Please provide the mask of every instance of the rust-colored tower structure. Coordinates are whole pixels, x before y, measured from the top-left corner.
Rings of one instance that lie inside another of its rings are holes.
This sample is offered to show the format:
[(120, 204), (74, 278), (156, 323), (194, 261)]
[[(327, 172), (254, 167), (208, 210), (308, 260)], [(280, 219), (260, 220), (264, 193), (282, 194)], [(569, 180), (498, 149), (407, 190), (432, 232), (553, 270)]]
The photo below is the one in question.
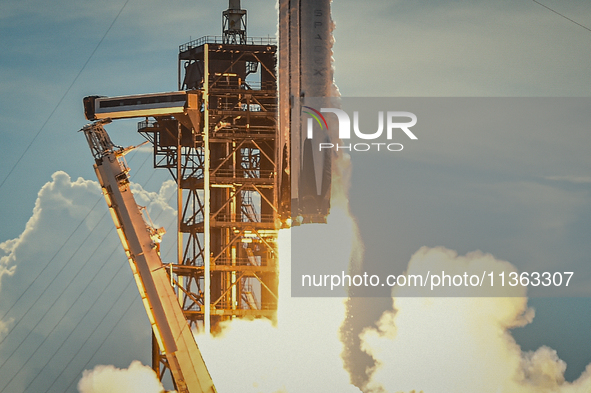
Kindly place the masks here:
[[(279, 13), (282, 53), (279, 66), (275, 39), (248, 37), (246, 15), (238, 0), (229, 0), (229, 8), (222, 13), (222, 36), (207, 36), (180, 46), (178, 58), (178, 86), (176, 91), (112, 97), (88, 96), (83, 99), (85, 117), (94, 123), (84, 128), (98, 167), (103, 162), (113, 175), (102, 185), (106, 200), (126, 252), (155, 335), (153, 342), (153, 367), (162, 380), (167, 369), (172, 371), (178, 391), (214, 392), (215, 388), (191, 335), (190, 328), (215, 334), (223, 328), (223, 322), (238, 318), (275, 318), (278, 299), (278, 268), (277, 237), (279, 228), (308, 223), (324, 223), (330, 208), (332, 154), (314, 155), (311, 137), (304, 138), (302, 110), (305, 98), (331, 97), (335, 90), (332, 81), (330, 0), (279, 0)], [(153, 144), (154, 167), (167, 169), (176, 181), (178, 217), (176, 262), (163, 263), (159, 255), (161, 230), (142, 219), (126, 219), (126, 213), (140, 214), (131, 196), (125, 204), (112, 203), (117, 195), (130, 196), (128, 169), (123, 161), (114, 165), (129, 149), (120, 149), (112, 143), (102, 125), (123, 118), (143, 118), (137, 130)], [(319, 105), (332, 104), (323, 98)], [(278, 84), (278, 67), (282, 76)], [(130, 242), (141, 237), (143, 242)]]
[[(139, 124), (139, 131), (154, 144), (154, 167), (169, 169), (178, 186), (178, 263), (169, 265), (184, 313), (191, 325), (199, 330), (218, 332), (223, 321), (241, 317), (274, 319), (277, 307), (278, 270), (277, 265), (277, 231), (281, 225), (279, 181), (281, 153), (285, 148), (280, 145), (278, 134), (277, 46), (272, 38), (247, 38), (246, 33), (246, 11), (241, 9), (239, 1), (231, 0), (229, 9), (223, 12), (223, 37), (207, 36), (179, 46), (179, 90), (187, 93), (185, 110), (172, 116), (156, 116)], [(153, 360), (156, 371), (162, 376), (166, 367), (166, 360), (154, 345)]]

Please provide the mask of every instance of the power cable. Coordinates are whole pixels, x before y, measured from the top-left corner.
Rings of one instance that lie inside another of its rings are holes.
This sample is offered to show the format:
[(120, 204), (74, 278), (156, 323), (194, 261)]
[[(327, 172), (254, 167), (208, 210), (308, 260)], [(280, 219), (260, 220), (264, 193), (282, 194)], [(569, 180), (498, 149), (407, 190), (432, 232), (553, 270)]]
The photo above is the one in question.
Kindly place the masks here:
[[(76, 326), (72, 330), (64, 340), (59, 347), (53, 354), (46, 364), (54, 358), (57, 353), (65, 344), (68, 339), (73, 333), (80, 325), (86, 316), (90, 311), (95, 304), (98, 299), (103, 294), (107, 287), (111, 283), (113, 279), (118, 273), (121, 269), (123, 265), (121, 265), (121, 266), (117, 273), (111, 279), (108, 284), (104, 287), (102, 292), (96, 297), (94, 302), (93, 303), (83, 316), (78, 322)], [(55, 325), (54, 326), (49, 334), (45, 336), (44, 340), (37, 346), (35, 350), (28, 358), (23, 365), (22, 369), (20, 370), (24, 369), (24, 367), (30, 360), (38, 351), (41, 347), (53, 333), (63, 319), (63, 318)], [(6, 385), (4, 385), (4, 390), (11, 383), (14, 378), (16, 378), (19, 373), (17, 373), (10, 379)], [(53, 307), (57, 301), (62, 296), (65, 291), (65, 289), (56, 300), (50, 307), (48, 310), (53, 308)], [(70, 310), (77, 304), (77, 300), (67, 310), (65, 315), (67, 315)], [(34, 327), (32, 331), (33, 331), (44, 318), (47, 313), (45, 315), (41, 317), (41, 319), (38, 324)], [(147, 160), (145, 160), (142, 164), (139, 169), (143, 168)], [(10, 355), (9, 357), (5, 362), (0, 365), (0, 369), (6, 362), (6, 361), (10, 360)], [(13, 351), (13, 355), (20, 346), (20, 343), (18, 347)], [(165, 211), (161, 211), (158, 216), (159, 217)], [(32, 380), (27, 387), (25, 389), (29, 387), (33, 382)], [(105, 239), (101, 240), (101, 244), (103, 243)], [(21, 342), (21, 344), (29, 337), (27, 336), (24, 341)], [(76, 278), (75, 276), (70, 283)], [(112, 255), (115, 250), (110, 254)], [(106, 259), (110, 259), (110, 255), (109, 257)], [(79, 270), (80, 273), (83, 270)], [(86, 289), (83, 293), (83, 295), (86, 291)], [(70, 285), (66, 288), (67, 291), (67, 289)], [(131, 158), (135, 158), (135, 156)], [(107, 265), (103, 265), (103, 267), (105, 266)], [(64, 370), (62, 370), (62, 374)], [(97, 273), (98, 274), (101, 272)]]
[[(86, 311), (74, 328), (72, 328), (64, 340), (53, 354), (41, 368), (42, 370), (52, 360), (72, 334), (86, 317), (106, 290), (111, 284), (113, 280), (120, 272), (125, 264), (121, 264), (119, 268), (104, 287), (98, 295), (94, 297), (94, 301), (92, 303), (86, 310)], [(87, 285), (86, 288), (80, 295), (72, 305), (68, 308), (64, 314), (36, 348), (34, 352), (27, 358), (20, 368), (19, 372), (15, 373), (9, 381), (5, 384), (3, 389), (9, 386), (12, 381), (24, 368), (31, 359), (39, 350), (60, 324), (82, 297), (89, 287)], [(25, 387), (24, 392), (29, 387), (40, 374), (36, 374), (38, 375)], [(107, 260), (113, 255), (117, 248), (114, 248)], [(99, 271), (93, 276), (97, 276), (101, 272)], [(103, 264), (101, 269), (107, 265)], [(111, 309), (112, 305), (108, 308)], [(4, 390), (0, 390), (1, 393)]]
[[(122, 269), (123, 265), (122, 264), (117, 273), (111, 279), (108, 284), (104, 287), (102, 292), (101, 292), (87, 311), (68, 335), (61, 344), (42, 368), (42, 369), (56, 356), (59, 351), (66, 343), (68, 339), (78, 327), (79, 327), (83, 320), (89, 312), (91, 308), (95, 305), (99, 297), (103, 294), (107, 287), (111, 284), (112, 280)], [(69, 366), (69, 365), (76, 357), (80, 351), (88, 341), (92, 334), (88, 337), (83, 344), (72, 358), (68, 364), (60, 373), (56, 379), (52, 384), (50, 388), (54, 385), (57, 380)], [(25, 390), (30, 386), (37, 377), (34, 378), (25, 388)], [(36, 352), (30, 355), (25, 364), (34, 356)], [(122, 292), (119, 296), (119, 300), (123, 293), (129, 286), (129, 283), (126, 288)], [(164, 211), (162, 211), (158, 214), (157, 218), (159, 218)], [(145, 165), (146, 159), (140, 167), (140, 169)], [(36, 348), (38, 349), (45, 341), (44, 339), (43, 342)], [(134, 281), (131, 279), (130, 283)], [(110, 306), (109, 309), (113, 309)], [(8, 384), (4, 385), (8, 387)], [(111, 255), (114, 253), (112, 251)], [(95, 331), (97, 328), (95, 326)], [(46, 339), (49, 337), (47, 335)], [(72, 305), (70, 308), (74, 306)], [(108, 259), (111, 257), (107, 258)], [(107, 316), (103, 317), (104, 318)], [(100, 345), (99, 348), (100, 350)]]
[[(77, 351), (55, 379), (49, 387), (47, 391), (49, 391), (67, 369), (88, 342), (88, 341), (101, 324), (96, 324), (94, 329), (87, 337), (83, 343), (79, 346)], [(113, 306), (120, 300), (124, 292), (129, 288), (130, 284), (134, 282), (134, 280), (130, 279), (127, 284), (117, 298), (109, 308), (109, 310), (101, 319), (103, 322), (109, 314), (114, 310)], [(42, 367), (44, 368), (48, 364), (59, 351), (63, 346), (70, 336), (70, 333), (68, 336), (60, 346), (49, 361)], [(40, 374), (39, 374), (25, 387), (24, 391), (25, 391)], [(129, 310), (129, 306), (126, 312)], [(79, 326), (77, 324), (76, 328)], [(72, 332), (75, 330), (73, 328)]]
[(53, 116), (71, 89), (98, 49), (112, 28), (126, 6), (130, 0), (126, 0), (116, 16), (84, 64), (73, 80), (52, 111), (23, 152), (21, 155), (13, 165), (6, 176), (0, 184), (0, 189), (1, 189), (16, 167), (18, 165), (29, 150), (49, 121)]
[(560, 16), (577, 25), (591, 32), (591, 29), (583, 25), (564, 15), (545, 5), (541, 3), (536, 0), (532, 0), (532, 1), (541, 6)]
[[(6, 335), (0, 340), (1, 345), (5, 340), (20, 324), (28, 314), (31, 310), (43, 296), (51, 286), (55, 280), (59, 277), (64, 268), (71, 262), (73, 258), (78, 252), (82, 247), (82, 245), (86, 242), (93, 232), (98, 226), (106, 216), (105, 212), (101, 218), (74, 252), (66, 262), (60, 269), (43, 291), (37, 298), (33, 303), (27, 310), (19, 320), (16, 325), (12, 327)], [(81, 267), (78, 273), (84, 268), (90, 259), (90, 256), (86, 261)], [(1, 368), (4, 363), (1, 363), (0, 368)], [(107, 234), (103, 240), (107, 237), (108, 233)]]
[[(28, 333), (22, 341), (20, 342), (15, 350), (13, 350), (12, 354), (0, 364), (0, 370), (6, 363), (16, 352), (32, 333), (46, 316), (56, 303), (64, 294), (68, 290), (72, 284), (89, 261), (90, 256), (70, 280), (58, 296), (52, 303), (49, 307), (47, 307), (44, 313), (34, 326)], [(90, 255), (94, 255), (102, 245), (104, 241), (110, 233), (109, 231)], [(10, 332), (2, 339), (3, 340), (9, 336)], [(24, 317), (22, 317), (18, 324), (23, 321)], [(11, 332), (15, 331), (16, 325), (11, 331)], [(27, 312), (30, 311), (31, 307)]]
[[(36, 281), (45, 271), (49, 267), (51, 263), (71, 238), (77, 232), (80, 227), (86, 220), (94, 209), (98, 204), (102, 198), (99, 198), (85, 216), (82, 220), (72, 232), (60, 247), (54, 254), (44, 267), (31, 282), (11, 306), (0, 318), (1, 321), (15, 306)], [(2, 342), (0, 340), (0, 345)]]
[[(33, 302), (33, 303), (21, 317), (17, 323), (8, 332), (0, 341), (0, 346), (8, 336), (20, 323), (27, 316), (29, 312), (37, 303), (51, 286), (55, 280), (59, 277), (61, 273), (68, 265), (72, 260), (72, 259), (80, 250), (84, 244), (88, 240), (105, 217), (107, 217), (107, 211), (105, 211), (100, 219), (70, 257), (66, 263), (61, 268), (49, 283)], [(20, 295), (17, 301), (23, 296), (41, 274), (46, 270), (62, 248), (64, 247), (67, 242), (86, 220), (102, 198), (99, 198), (93, 207), (82, 220), (64, 243), (60, 247), (58, 250), (50, 260), (46, 266), (29, 285), (25, 291)], [(4, 317), (13, 309), (16, 304), (16, 301), (5, 314), (0, 319)], [(90, 256), (82, 266), (81, 269), (84, 268), (90, 259)], [(146, 161), (144, 161), (138, 170), (142, 169)], [(130, 162), (135, 158), (135, 155), (131, 157)], [(1, 363), (0, 368), (1, 368), (4, 363)], [(108, 233), (103, 240), (107, 237)]]
[[(97, 299), (103, 294), (106, 287), (105, 287), (101, 293), (95, 300), (93, 304), (79, 321), (75, 328), (74, 328), (62, 343), (55, 353), (51, 356), (51, 359), (47, 362), (51, 361), (66, 342), (71, 335), (78, 327), (82, 322), (92, 307), (96, 303), (96, 299)], [(62, 245), (60, 248), (48, 263), (45, 269), (42, 270), (39, 274), (31, 283), (25, 292), (31, 287), (36, 280), (45, 270), (51, 263), (51, 262), (59, 252), (65, 245), (71, 237), (73, 234), (72, 232), (68, 238)], [(38, 346), (37, 347), (33, 354), (26, 360), (23, 366), (27, 364), (32, 357), (37, 353), (39, 349), (51, 335), (55, 329), (60, 323), (62, 319), (54, 326), (54, 327), (50, 333), (46, 336), (42, 343)], [(76, 275), (70, 282), (66, 288), (58, 297), (49, 308), (48, 310), (51, 309), (62, 296), (66, 290), (70, 287), (70, 285), (72, 282), (78, 275), (82, 270), (82, 268), (81, 268)], [(80, 227), (82, 223), (84, 223), (90, 214), (94, 209), (100, 200), (100, 197), (95, 204), (90, 210), (85, 217), (81, 221), (74, 232)], [(53, 282), (60, 274), (62, 269), (69, 263), (66, 263), (58, 273), (54, 279), (46, 288), (46, 290), (50, 287)], [(7, 387), (20, 372), (17, 372), (8, 382), (4, 387), (4, 389)], [(44, 319), (47, 314), (47, 311), (41, 318), (40, 320), (31, 331), (31, 332), (35, 330), (39, 323)], [(139, 170), (141, 170), (145, 165), (149, 157), (148, 156), (140, 166)], [(74, 302), (68, 309), (66, 312), (66, 315), (77, 303), (78, 302)], [(23, 317), (23, 319), (24, 319), (32, 307), (36, 304), (38, 304), (36, 300), (33, 305), (27, 311)], [(132, 161), (137, 156), (134, 151), (134, 155), (131, 157), (130, 161)], [(97, 223), (89, 235), (97, 228), (98, 224), (99, 223)], [(7, 360), (0, 365), (0, 369), (10, 358), (10, 356)], [(79, 251), (80, 247), (74, 252), (74, 253), (70, 259)], [(152, 173), (147, 181), (151, 180), (154, 173)], [(27, 386), (25, 389), (29, 387), (33, 382), (32, 380)], [(5, 314), (5, 315), (12, 310), (12, 306)], [(20, 343), (19, 345), (15, 350), (13, 353), (13, 355), (20, 346)], [(81, 243), (84, 244), (88, 238), (88, 235), (87, 238)], [(25, 341), (28, 337), (28, 334), (25, 338), (21, 343)], [(101, 245), (102, 244), (106, 237), (101, 241)], [(65, 370), (65, 369), (60, 373), (61, 376)], [(164, 212), (162, 210), (158, 216)], [(101, 217), (101, 222), (104, 217), (104, 215), (102, 219)], [(89, 261), (86, 261), (85, 265)], [(112, 280), (112, 278), (109, 283), (109, 285)], [(20, 323), (23, 320), (21, 319), (22, 320), (18, 322)], [(16, 304), (13, 304), (13, 308), (14, 306)], [(131, 305), (127, 308), (129, 309)], [(95, 326), (95, 332), (96, 330), (97, 326), (96, 328)], [(20, 295), (22, 296), (24, 293)], [(109, 334), (111, 333), (113, 328)], [(21, 368), (21, 370), (23, 369), (25, 368)], [(119, 272), (121, 269), (120, 267)], [(97, 352), (99, 348), (98, 347)], [(96, 355), (96, 350), (95, 353)]]
[[(94, 352), (93, 353), (90, 358), (82, 368), (82, 370), (86, 369), (94, 357), (103, 346), (107, 339), (110, 337), (114, 330), (116, 328), (135, 302), (139, 297), (139, 292), (132, 300), (124, 312), (120, 316), (117, 322), (111, 329)], [(76, 380), (75, 378), (68, 386), (65, 391), (68, 391), (72, 385)], [(98, 329), (94, 329), (93, 334)], [(130, 281), (130, 285), (131, 283), (133, 281)], [(48, 389), (46, 392), (50, 390)]]
[[(49, 387), (46, 391), (48, 393), (55, 384), (82, 350), (99, 326), (97, 325), (81, 346), (68, 363), (62, 370)], [(116, 326), (121, 322), (122, 316), (126, 314), (129, 310), (137, 298), (137, 295), (129, 305), (126, 310), (117, 323), (99, 345), (87, 363), (83, 367), (84, 370), (92, 360), (98, 351), (102, 348), (105, 341), (111, 334)], [(69, 385), (66, 390), (67, 391), (72, 385), (76, 380), (75, 378)], [(161, 211), (155, 219), (157, 220), (163, 213), (165, 211)], [(132, 279), (124, 290), (125, 291), (133, 281)], [(174, 194), (167, 200), (167, 204), (174, 195)], [(145, 160), (140, 168), (145, 164)], [(122, 294), (118, 297), (121, 298)]]

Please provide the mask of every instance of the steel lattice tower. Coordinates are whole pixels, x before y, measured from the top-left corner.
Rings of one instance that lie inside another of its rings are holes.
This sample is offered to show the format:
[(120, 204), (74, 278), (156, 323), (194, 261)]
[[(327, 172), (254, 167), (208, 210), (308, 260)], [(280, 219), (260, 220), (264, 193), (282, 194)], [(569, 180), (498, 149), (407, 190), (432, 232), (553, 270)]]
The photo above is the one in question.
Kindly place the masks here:
[[(214, 333), (219, 331), (221, 322), (238, 317), (275, 319), (277, 306), (278, 269), (277, 264), (277, 232), (281, 224), (279, 211), (280, 199), (278, 184), (281, 150), (278, 146), (278, 102), (276, 60), (277, 46), (273, 39), (246, 38), (245, 10), (233, 10), (224, 11), (224, 18), (239, 17), (238, 23), (224, 22), (224, 37), (207, 36), (187, 43), (179, 47), (179, 89), (188, 92), (187, 107), (183, 115), (157, 117), (139, 123), (137, 130), (154, 144), (154, 167), (168, 169), (178, 185), (178, 261), (168, 266), (184, 312), (192, 327)], [(166, 369), (166, 359), (153, 345), (153, 366), (162, 378)]]

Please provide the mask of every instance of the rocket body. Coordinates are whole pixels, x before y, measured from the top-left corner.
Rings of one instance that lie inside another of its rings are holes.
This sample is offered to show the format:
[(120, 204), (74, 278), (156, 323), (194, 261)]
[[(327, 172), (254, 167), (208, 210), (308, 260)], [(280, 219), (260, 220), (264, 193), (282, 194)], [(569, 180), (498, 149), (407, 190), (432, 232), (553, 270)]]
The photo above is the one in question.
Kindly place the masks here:
[[(290, 148), (286, 150), (288, 157), (282, 157), (282, 161), (287, 165), (285, 169), (289, 175), (289, 185), (291, 197), (291, 216), (293, 224), (318, 222), (325, 223), (330, 210), (331, 164), (332, 158), (329, 151), (322, 152), (318, 149), (319, 143), (332, 141), (329, 130), (331, 127), (330, 118), (318, 120), (314, 110), (320, 111), (321, 107), (332, 107), (337, 91), (333, 81), (332, 56), (332, 35), (333, 25), (330, 15), (330, 0), (279, 0), (279, 117), (282, 142)], [(288, 183), (280, 186), (287, 187)]]

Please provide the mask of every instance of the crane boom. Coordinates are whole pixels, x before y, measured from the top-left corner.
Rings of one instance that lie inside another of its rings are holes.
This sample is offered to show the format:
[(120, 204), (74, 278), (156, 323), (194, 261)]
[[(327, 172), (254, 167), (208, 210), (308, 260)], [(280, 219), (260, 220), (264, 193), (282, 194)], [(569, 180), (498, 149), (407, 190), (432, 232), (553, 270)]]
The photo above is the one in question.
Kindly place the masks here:
[(161, 352), (165, 354), (179, 393), (215, 393), (216, 389), (171, 285), (169, 277), (159, 255), (158, 246), (163, 230), (154, 228), (146, 223), (129, 187), (128, 169), (123, 156), (134, 147), (125, 149), (114, 145), (103, 126), (111, 120), (105, 119), (88, 125), (82, 128), (95, 159), (94, 168), (120, 239), (129, 261), (136, 283)]

